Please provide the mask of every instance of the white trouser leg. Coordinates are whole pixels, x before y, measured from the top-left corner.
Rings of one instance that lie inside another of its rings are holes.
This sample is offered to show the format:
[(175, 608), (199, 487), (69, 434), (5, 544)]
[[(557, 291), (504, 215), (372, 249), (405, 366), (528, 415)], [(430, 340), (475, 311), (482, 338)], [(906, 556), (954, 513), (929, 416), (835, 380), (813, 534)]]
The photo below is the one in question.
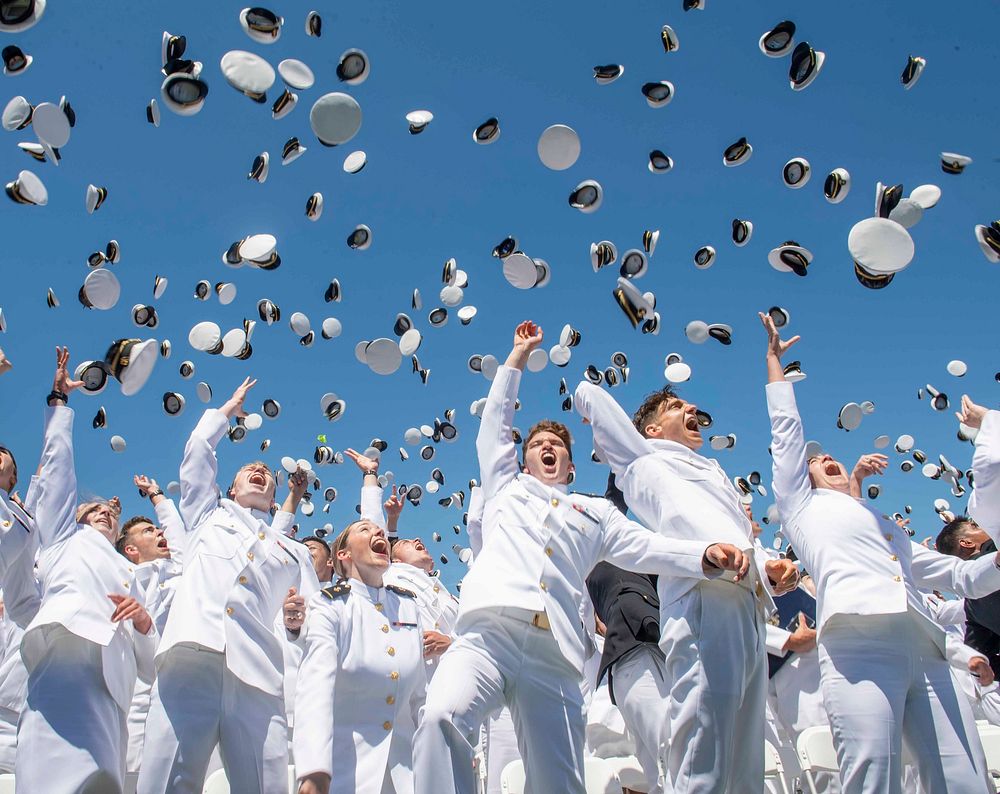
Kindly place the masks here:
[(749, 592), (730, 583), (715, 580), (700, 583), (674, 603), (661, 608), (661, 647), (665, 655), (670, 698), (661, 740), (670, 742), (664, 753), (668, 789), (678, 794), (702, 794), (758, 792), (763, 791), (763, 740), (767, 677), (762, 623), (755, 610), (755, 600)]
[(101, 646), (73, 635), (61, 626), (53, 625), (34, 630), (46, 632), (46, 654), (29, 674), (27, 702), (18, 729), (15, 769), (17, 790), (26, 794), (104, 794), (121, 791), (124, 775), (125, 749), (125, 716), (109, 692), (104, 681)]
[(563, 657), (551, 632), (540, 630), (528, 624), (521, 624), (514, 632), (522, 631), (520, 665), (516, 675), (507, 679), (508, 699), (526, 775), (526, 794), (546, 794), (557, 791), (567, 794), (585, 794), (584, 771), (585, 719), (584, 697), (581, 688), (581, 675)]
[(488, 719), (488, 733), (486, 753), (487, 763), (487, 794), (501, 794), (501, 774), (505, 766), (509, 763), (520, 759), (513, 722), (509, 709), (505, 707), (496, 716)]
[(146, 723), (144, 749), (137, 791), (142, 794), (201, 794), (210, 756), (219, 740), (225, 663), (223, 654), (181, 645), (171, 649), (160, 666), (152, 691), (150, 708)]
[(992, 790), (987, 771), (985, 757), (968, 701), (964, 695), (956, 690), (948, 663), (942, 656), (939, 649), (919, 626), (914, 626), (914, 678), (906, 699), (903, 733), (904, 742), (918, 769), (921, 789), (927, 794), (980, 794)]
[(287, 788), (287, 772), (288, 760), (286, 719), (283, 697), (266, 693), (243, 682), (227, 669), (223, 670), (223, 686), (220, 752), (232, 792), (284, 792)]
[(149, 712), (152, 685), (142, 681), (137, 681), (135, 690), (127, 718), (128, 742), (126, 768), (128, 772), (137, 772), (140, 768), (142, 756), (146, 718)]
[(416, 794), (473, 794), (475, 787), (473, 768), (473, 746), (479, 729), (487, 714), (504, 703), (504, 678), (500, 665), (501, 661), (511, 655), (509, 650), (500, 648), (501, 643), (491, 623), (484, 619), (483, 631), (475, 630), (459, 636), (442, 658), (434, 677), (429, 686), (414, 739), (413, 762)]
[(669, 692), (665, 677), (664, 662), (658, 651), (646, 645), (635, 649), (612, 665), (611, 675), (616, 703), (627, 727), (636, 744), (636, 754), (644, 773), (649, 794), (661, 794), (664, 788), (660, 785), (659, 762), (660, 732), (664, 723), (663, 716)]
[(15, 764), (17, 741), (17, 727), (20, 716), (19, 712), (0, 707), (0, 773), (13, 773)]
[(844, 794), (900, 794), (902, 773), (902, 728), (906, 697), (909, 688), (911, 659), (906, 640), (907, 616), (889, 615), (852, 616), (835, 614), (824, 626), (819, 646), (819, 655), (824, 703), (829, 717), (841, 773), (841, 784)]

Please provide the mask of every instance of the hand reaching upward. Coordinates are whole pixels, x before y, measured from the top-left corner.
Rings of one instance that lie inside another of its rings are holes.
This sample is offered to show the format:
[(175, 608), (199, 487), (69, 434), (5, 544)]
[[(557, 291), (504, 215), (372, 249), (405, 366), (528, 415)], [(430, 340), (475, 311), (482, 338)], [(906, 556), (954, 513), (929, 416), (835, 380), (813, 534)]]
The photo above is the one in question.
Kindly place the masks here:
[(512, 350), (506, 361), (507, 366), (523, 370), (532, 351), (539, 347), (543, 339), (543, 332), (540, 326), (529, 320), (525, 320), (515, 328)]

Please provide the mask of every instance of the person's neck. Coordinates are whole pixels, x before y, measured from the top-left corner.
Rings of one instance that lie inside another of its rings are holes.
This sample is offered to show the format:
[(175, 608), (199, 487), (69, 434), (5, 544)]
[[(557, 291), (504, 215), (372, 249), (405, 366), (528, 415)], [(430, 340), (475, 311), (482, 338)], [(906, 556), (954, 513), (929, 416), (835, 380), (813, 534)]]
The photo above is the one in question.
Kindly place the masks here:
[(357, 580), (370, 587), (379, 588), (384, 587), (383, 578), (385, 569), (381, 568), (369, 568), (354, 567), (348, 574), (348, 578)]

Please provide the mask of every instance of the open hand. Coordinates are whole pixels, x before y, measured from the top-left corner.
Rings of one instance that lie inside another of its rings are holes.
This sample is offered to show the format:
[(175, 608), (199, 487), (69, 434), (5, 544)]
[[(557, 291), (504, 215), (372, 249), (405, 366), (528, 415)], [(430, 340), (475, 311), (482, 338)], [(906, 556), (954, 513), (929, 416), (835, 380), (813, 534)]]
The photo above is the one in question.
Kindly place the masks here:
[(231, 419), (235, 417), (244, 418), (248, 415), (244, 407), (244, 402), (249, 391), (257, 382), (257, 379), (245, 378), (241, 384), (234, 392), (230, 399), (223, 405), (221, 409), (226, 416)]
[(785, 352), (801, 339), (798, 334), (786, 341), (782, 340), (771, 316), (768, 314), (758, 312), (758, 314), (765, 329), (768, 335), (768, 343), (767, 356), (776, 358), (779, 362)]
[(873, 475), (882, 475), (888, 466), (889, 460), (887, 456), (879, 453), (864, 454), (858, 459), (851, 476), (860, 482)]
[(513, 345), (514, 349), (526, 354), (531, 352), (541, 344), (543, 337), (542, 328), (531, 321), (524, 321), (515, 328)]
[(134, 475), (134, 483), (140, 492), (141, 496), (147, 497), (150, 491), (161, 490), (155, 480), (144, 475)]
[(83, 385), (83, 381), (71, 379), (68, 371), (69, 351), (67, 347), (57, 347), (57, 367), (54, 378), (53, 385), (53, 391), (62, 392), (68, 396), (71, 392)]
[(370, 471), (378, 472), (379, 466), (379, 460), (362, 454), (351, 448), (349, 448), (344, 451), (347, 456), (351, 458), (362, 472), (366, 474)]
[(971, 428), (979, 429), (987, 412), (986, 408), (971, 401), (968, 395), (963, 394), (961, 404), (962, 410), (955, 413), (960, 422)]

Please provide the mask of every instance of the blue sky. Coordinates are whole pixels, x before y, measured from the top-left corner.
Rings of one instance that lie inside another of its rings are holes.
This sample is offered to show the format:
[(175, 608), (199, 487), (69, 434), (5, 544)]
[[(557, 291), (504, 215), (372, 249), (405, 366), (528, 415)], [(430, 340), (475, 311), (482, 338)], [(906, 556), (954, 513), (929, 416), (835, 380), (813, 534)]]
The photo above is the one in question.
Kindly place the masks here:
[[(628, 353), (632, 378), (614, 394), (630, 410), (663, 381), (663, 357), (679, 351), (695, 372), (681, 393), (714, 414), (714, 432), (738, 434), (737, 447), (718, 456), (731, 477), (759, 469), (770, 484), (762, 333), (755, 312), (778, 303), (789, 310), (806, 379), (797, 389), (808, 433), (850, 465), (879, 435), (909, 432), (933, 461), (940, 452), (964, 470), (973, 450), (955, 439), (956, 421), (916, 399), (917, 388), (930, 382), (957, 401), (963, 391), (996, 406), (995, 298), (1000, 269), (986, 262), (973, 238), (973, 225), (996, 220), (1000, 172), (995, 145), (996, 5), (979, 0), (949, 8), (945, 25), (938, 3), (718, 3), (684, 14), (680, 2), (441, 4), (360, 3), (323, 9), (323, 38), (307, 38), (302, 27), (309, 5), (286, 1), (270, 6), (286, 20), (281, 39), (268, 47), (251, 42), (238, 25), (239, 2), (135, 4), (86, 12), (53, 0), (38, 26), (3, 38), (36, 58), (25, 75), (0, 81), (5, 99), (21, 93), (34, 104), (68, 95), (79, 119), (59, 167), (33, 162), (15, 147), (32, 132), (3, 133), (0, 161), (5, 182), (27, 167), (45, 180), (51, 198), (45, 208), (0, 204), (6, 251), (0, 299), (9, 326), (0, 343), (16, 366), (3, 380), (2, 442), (14, 449), (26, 475), (37, 457), (56, 344), (69, 343), (73, 362), (102, 356), (110, 340), (134, 335), (131, 305), (151, 302), (154, 275), (169, 277), (156, 336), (174, 345), (139, 395), (125, 399), (115, 383), (97, 398), (74, 396), (78, 477), (87, 493), (122, 495), (127, 512), (145, 509), (130, 484), (133, 472), (174, 480), (185, 440), (201, 412), (194, 385), (205, 379), (219, 405), (246, 374), (261, 379), (249, 402), (279, 399), (283, 414), (239, 445), (219, 446), (223, 482), (270, 437), (266, 461), (276, 467), (282, 455), (310, 458), (320, 433), (336, 448), (363, 448), (376, 435), (390, 442), (384, 465), (402, 482), (426, 482), (435, 464), (445, 471), (447, 494), (477, 477), (470, 405), (489, 385), (464, 365), (473, 352), (505, 357), (516, 322), (530, 317), (544, 326), (547, 348), (567, 321), (583, 333), (568, 367), (525, 376), (518, 427), (560, 414), (559, 377), (574, 385), (589, 362), (605, 368), (616, 349)], [(857, 285), (845, 240), (852, 224), (871, 214), (877, 182), (941, 185), (943, 198), (912, 231), (917, 256), (889, 288), (875, 293)], [(231, 48), (257, 52), (274, 65), (291, 56), (307, 62), (318, 79), (289, 116), (273, 122), (269, 102), (254, 104), (224, 83), (218, 61)], [(611, 297), (618, 266), (592, 273), (588, 244), (610, 238), (620, 251), (639, 246), (646, 228), (662, 232), (642, 288), (656, 292), (663, 325), (658, 337), (633, 332)], [(187, 57), (203, 61), (210, 92), (202, 113), (185, 119), (165, 110), (158, 130), (145, 122), (144, 105), (159, 92), (161, 31), (187, 35)], [(425, 338), (418, 357), (432, 372), (426, 387), (408, 369), (380, 378), (354, 359), (355, 342), (387, 335), (417, 286), (425, 309), (413, 315)], [(280, 304), (283, 322), (257, 328), (249, 362), (212, 357), (188, 348), (187, 330), (202, 319), (237, 328), (264, 296)], [(827, 59), (821, 76), (803, 93), (788, 87), (788, 59), (767, 59), (756, 48), (760, 34), (786, 17)], [(951, 498), (946, 486), (900, 470), (895, 452), (878, 503), (890, 514), (910, 503), (919, 538), (938, 531), (933, 498)], [(365, 114), (358, 137), (336, 150), (320, 146), (309, 129), (308, 108), (325, 91), (353, 94)], [(89, 255), (113, 238), (121, 244), (121, 301), (109, 312), (86, 311), (76, 299)], [(490, 250), (509, 233), (553, 267), (547, 288), (524, 292), (508, 286)], [(480, 309), (472, 324), (430, 328), (426, 313), (437, 304), (442, 263), (453, 256), (470, 277), (465, 299)], [(455, 407), (459, 441), (439, 445), (434, 462), (398, 462), (404, 429), (427, 422)], [(403, 533), (441, 532), (447, 582), (462, 572), (450, 548), (461, 513), (428, 499), (403, 514)], [(226, 269), (219, 257), (232, 241), (259, 231), (277, 235), (283, 265), (274, 272)], [(538, 135), (554, 122), (572, 125), (582, 138), (582, 155), (567, 172), (548, 171), (534, 153)], [(324, 484), (341, 490), (328, 518), (339, 528), (353, 516), (359, 477), (351, 465), (320, 469)], [(815, 252), (807, 279), (777, 273), (767, 265), (767, 250), (791, 238)], [(343, 336), (302, 349), (286, 320), (297, 309), (317, 328), (326, 315), (342, 320)], [(607, 471), (586, 461), (591, 444), (588, 430), (567, 414), (575, 438), (581, 490), (602, 492)], [(353, 46), (367, 51), (373, 67), (365, 84), (346, 88), (334, 76), (339, 54)], [(734, 326), (733, 346), (688, 343), (683, 326), (695, 318)], [(567, 206), (574, 185), (590, 177), (605, 187), (604, 206), (587, 216)], [(197, 280), (235, 282), (239, 295), (229, 307), (191, 297)], [(873, 399), (877, 410), (849, 435), (834, 426), (842, 403)], [(781, 185), (781, 166), (794, 155), (811, 160), (813, 181), (797, 192)], [(821, 196), (824, 175), (838, 165), (851, 171), (851, 194), (832, 206)], [(639, 90), (644, 82), (672, 80), (677, 96), (667, 107), (650, 109)], [(733, 170), (721, 166), (723, 149), (744, 134), (755, 147), (749, 163)], [(330, 390), (348, 401), (344, 419), (329, 424), (319, 412), (319, 398)], [(917, 87), (904, 92), (898, 77), (910, 53), (929, 63)], [(962, 176), (943, 175), (937, 161), (942, 149), (976, 158)], [(471, 131), (489, 116), (500, 117), (501, 139), (488, 147), (474, 145)], [(372, 227), (374, 243), (368, 251), (350, 251), (344, 240), (358, 222)], [(754, 239), (739, 250), (728, 239), (734, 216), (754, 221)], [(271, 175), (263, 186), (245, 179), (254, 155), (271, 152)], [(92, 217), (83, 206), (87, 182), (107, 186), (110, 198)], [(625, 76), (607, 87), (593, 82), (593, 65), (624, 63)], [(429, 108), (436, 118), (422, 135), (408, 135), (404, 115)], [(188, 406), (178, 418), (164, 415), (160, 396), (170, 389), (185, 394)], [(656, 147), (675, 159), (671, 174), (647, 172), (646, 154)], [(290, 166), (280, 166), (281, 146), (295, 134), (309, 150)], [(342, 172), (343, 157), (358, 147), (368, 152), (368, 166), (357, 176)], [(712, 269), (696, 271), (691, 256), (706, 243), (719, 250)], [(325, 212), (317, 224), (304, 218), (306, 197), (323, 192)], [(658, 41), (662, 24), (674, 26), (681, 50), (666, 55)], [(333, 276), (342, 280), (344, 302), (325, 305), (322, 294)], [(944, 371), (954, 357), (970, 366), (961, 382)], [(92, 431), (89, 420), (103, 403), (109, 427)], [(108, 439), (117, 432), (129, 442), (125, 454), (112, 453)], [(198, 368), (190, 381), (177, 373), (186, 358)], [(62, 303), (51, 311), (44, 302), (50, 286)]]

